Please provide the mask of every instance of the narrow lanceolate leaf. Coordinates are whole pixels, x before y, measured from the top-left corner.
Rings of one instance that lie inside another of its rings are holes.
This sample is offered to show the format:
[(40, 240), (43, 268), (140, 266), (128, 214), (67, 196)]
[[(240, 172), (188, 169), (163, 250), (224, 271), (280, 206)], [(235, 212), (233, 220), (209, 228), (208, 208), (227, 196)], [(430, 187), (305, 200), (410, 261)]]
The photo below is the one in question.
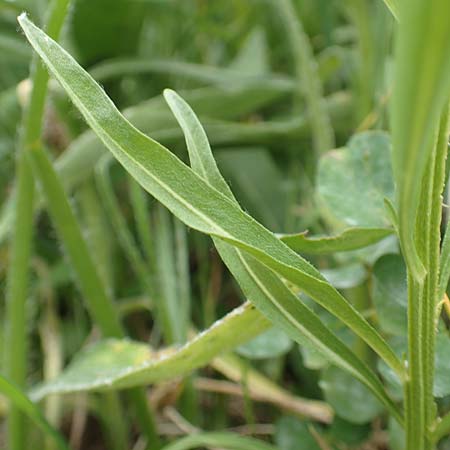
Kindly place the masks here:
[(403, 376), (403, 366), (390, 347), (371, 325), (329, 284), (315, 268), (290, 249), (266, 229), (240, 209), (234, 202), (212, 187), (164, 147), (141, 133), (124, 118), (99, 86), (75, 61), (71, 56), (22, 15), (18, 20), (31, 43), (63, 86), (90, 125), (118, 160), (142, 186), (188, 226), (232, 244), (244, 250), (297, 286), (338, 317), (363, 339), (398, 373)]
[(395, 82), (392, 100), (392, 124), (394, 172), (397, 184), (399, 205), (399, 230), (402, 247), (408, 265), (418, 282), (425, 276), (425, 269), (417, 252), (414, 240), (414, 235), (421, 183), (427, 161), (430, 156), (440, 116), (450, 91), (450, 30), (448, 18), (450, 17), (450, 2), (446, 0), (410, 0), (401, 2), (399, 31), (396, 48)]
[(199, 334), (180, 349), (172, 348), (157, 352), (152, 352), (148, 345), (124, 339), (110, 339), (99, 342), (81, 353), (58, 378), (35, 389), (32, 394), (33, 399), (38, 400), (51, 393), (65, 393), (77, 391), (100, 390), (105, 390), (144, 385), (184, 375), (206, 364), (217, 355), (230, 350), (256, 336), (270, 327), (270, 322), (256, 310), (254, 306), (247, 302), (216, 322), (207, 330)]
[[(268, 317), (280, 326), (294, 339), (300, 343), (307, 342), (319, 351), (326, 359), (348, 371), (367, 385), (395, 416), (398, 417), (395, 406), (386, 394), (376, 375), (334, 335), (308, 307), (301, 302), (276, 274), (251, 256), (217, 238), (213, 238), (216, 247), (223, 260), (240, 285), (246, 296)], [(216, 164), (205, 132), (195, 114), (186, 102), (173, 91), (166, 90), (164, 94), (167, 101), (185, 134), (189, 154), (193, 170), (205, 179), (212, 187), (216, 188), (234, 203), (238, 204), (229, 187), (220, 173)]]
[(307, 232), (285, 235), (279, 235), (279, 238), (292, 249), (298, 252), (302, 252), (312, 254), (330, 254), (338, 252), (349, 251), (359, 249), (376, 243), (394, 232), (387, 228), (350, 228), (337, 235), (333, 236), (308, 236)]
[(52, 438), (61, 450), (69, 450), (69, 447), (60, 433), (51, 426), (47, 421), (38, 406), (33, 403), (21, 390), (2, 376), (0, 374), (0, 392), (5, 395), (14, 406), (19, 409), (43, 431), (44, 433)]

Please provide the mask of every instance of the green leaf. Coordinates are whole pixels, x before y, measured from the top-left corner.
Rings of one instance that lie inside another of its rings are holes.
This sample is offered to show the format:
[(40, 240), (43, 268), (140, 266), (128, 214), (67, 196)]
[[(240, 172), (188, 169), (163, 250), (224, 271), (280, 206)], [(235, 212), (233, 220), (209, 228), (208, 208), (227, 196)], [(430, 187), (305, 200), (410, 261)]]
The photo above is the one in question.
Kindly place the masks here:
[(162, 450), (187, 450), (202, 447), (219, 447), (228, 450), (276, 450), (276, 448), (265, 442), (253, 438), (240, 436), (235, 434), (222, 432), (223, 433), (204, 433), (192, 434), (182, 438), (164, 447)]
[(320, 159), (317, 178), (317, 189), (319, 201), (323, 208), (323, 213), (330, 222), (341, 226), (376, 228), (389, 227), (390, 223), (386, 215), (384, 198), (393, 198), (394, 190), (390, 161), (390, 139), (386, 133), (378, 131), (359, 133), (351, 139), (345, 148), (329, 152)]
[(446, 292), (450, 276), (450, 222), (448, 220), (442, 246), (440, 259), (439, 280), (439, 284), (437, 296), (438, 301), (441, 301), (443, 299)]
[(288, 336), (280, 329), (275, 327), (272, 327), (252, 340), (240, 346), (236, 349), (237, 353), (250, 359), (262, 359), (279, 357), (288, 352), (292, 346), (292, 342)]
[(263, 28), (258, 27), (252, 30), (242, 45), (238, 53), (232, 62), (229, 67), (235, 70), (245, 77), (246, 75), (261, 76), (267, 74), (270, 70), (267, 42), (265, 32)]
[(442, 331), (437, 335), (436, 342), (435, 367), (435, 376), (433, 393), (435, 397), (441, 398), (450, 395), (450, 337), (446, 331)]
[(271, 324), (248, 302), (216, 322), (207, 330), (199, 334), (179, 349), (172, 347), (153, 353), (147, 344), (127, 340), (110, 339), (101, 341), (82, 351), (56, 379), (34, 389), (32, 395), (34, 399), (40, 399), (51, 393), (65, 393), (78, 391), (101, 390), (107, 390), (144, 385), (184, 375), (206, 364), (218, 354), (231, 350), (236, 346), (254, 337), (268, 328)]
[(420, 282), (425, 275), (425, 269), (416, 249), (415, 238), (415, 227), (423, 175), (433, 147), (440, 116), (450, 92), (450, 28), (447, 23), (450, 12), (450, 3), (446, 0), (409, 0), (400, 3), (400, 14), (401, 20), (396, 44), (394, 86), (392, 101), (392, 115), (393, 164), (398, 194), (399, 235), (407, 265), (411, 270), (415, 279)]
[(47, 435), (53, 439), (60, 450), (69, 450), (69, 447), (63, 436), (48, 423), (38, 406), (33, 403), (19, 388), (2, 376), (0, 374), (0, 392), (7, 396), (7, 397), (15, 407), (19, 409), (43, 431)]
[[(377, 382), (370, 371), (321, 321), (306, 305), (299, 301), (280, 279), (263, 265), (236, 249), (213, 237), (216, 247), (225, 263), (242, 288), (246, 296), (251, 299), (268, 316), (299, 343), (304, 343), (315, 348), (329, 360), (353, 374), (380, 395)], [(221, 175), (214, 160), (206, 134), (199, 121), (187, 103), (173, 91), (166, 90), (164, 94), (170, 106), (184, 131), (191, 162), (194, 170), (202, 175), (208, 181), (234, 202), (236, 201), (229, 187)], [(389, 400), (381, 394), (382, 401), (390, 408)]]
[(393, 233), (393, 230), (386, 228), (355, 228), (347, 228), (339, 234), (332, 236), (313, 236), (309, 237), (307, 231), (296, 234), (292, 234), (278, 235), (280, 239), (292, 249), (300, 253), (315, 254), (333, 254), (337, 252), (345, 252), (360, 249), (376, 243)]
[[(22, 15), (18, 20), (30, 41), (63, 86), (88, 122), (115, 156), (143, 187), (166, 206), (187, 225), (204, 233), (209, 234), (243, 249), (293, 283), (298, 285), (313, 298), (325, 306), (356, 332), (400, 374), (405, 370), (387, 344), (375, 330), (312, 266), (292, 251), (272, 234), (237, 207), (233, 202), (209, 185), (166, 149), (141, 133), (126, 121), (103, 91), (86, 72), (81, 69), (71, 56)], [(297, 299), (288, 306), (296, 311), (285, 316), (285, 322), (296, 321), (301, 303)], [(386, 401), (381, 384), (369, 372), (373, 387)], [(274, 306), (274, 311), (280, 311), (279, 306)], [(275, 305), (272, 300), (271, 307)]]
[(275, 441), (279, 450), (299, 450), (299, 443), (301, 443), (301, 450), (321, 450), (321, 448), (308, 429), (313, 425), (293, 417), (286, 416), (281, 418), (276, 424)]
[(367, 270), (363, 265), (358, 263), (351, 264), (331, 269), (325, 269), (321, 271), (323, 275), (328, 281), (331, 284), (338, 289), (348, 289), (362, 284), (367, 278)]
[(346, 373), (339, 369), (334, 367), (330, 367), (324, 373), (321, 379), (320, 384), (326, 400), (333, 408), (337, 415), (350, 422), (358, 424), (362, 424), (370, 421), (380, 414), (383, 409), (381, 404), (363, 384), (353, 379)]
[[(450, 380), (449, 376), (450, 370), (450, 337), (446, 330), (439, 330), (436, 337), (435, 368), (435, 373), (433, 391), (433, 395), (438, 398), (442, 398), (450, 395)], [(398, 378), (392, 370), (386, 366), (385, 362), (379, 361), (378, 368), (383, 377), (388, 384), (394, 398), (401, 399), (403, 394), (402, 384)], [(407, 345), (406, 336), (397, 336), (390, 340), (392, 346), (399, 356), (407, 354)]]
[(397, 0), (383, 0), (385, 4), (392, 14), (397, 21), (398, 19), (398, 5)]
[(378, 259), (374, 266), (373, 271), (372, 296), (377, 315), (378, 321), (382, 330), (391, 334), (405, 336), (407, 331), (407, 297), (406, 274), (406, 268), (403, 260), (401, 256), (396, 254), (385, 255)]

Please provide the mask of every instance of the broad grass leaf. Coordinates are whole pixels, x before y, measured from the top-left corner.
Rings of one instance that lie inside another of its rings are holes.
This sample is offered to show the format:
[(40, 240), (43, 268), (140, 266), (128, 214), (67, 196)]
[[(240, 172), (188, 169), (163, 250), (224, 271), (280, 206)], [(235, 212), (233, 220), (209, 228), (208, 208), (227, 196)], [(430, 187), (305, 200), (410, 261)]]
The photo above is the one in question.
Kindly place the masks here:
[(386, 133), (378, 131), (371, 131), (355, 135), (348, 143), (345, 148), (329, 152), (320, 159), (317, 178), (317, 190), (319, 202), (323, 209), (324, 217), (339, 228), (349, 227), (390, 228), (390, 223), (386, 215), (384, 201), (385, 197), (392, 199), (394, 195), (394, 185), (392, 175), (390, 159), (390, 139)]
[[(306, 293), (325, 306), (356, 332), (400, 374), (405, 370), (387, 344), (371, 325), (308, 263), (297, 255), (271, 233), (246, 214), (230, 199), (211, 186), (162, 146), (141, 133), (122, 116), (102, 90), (94, 81), (74, 60), (71, 56), (22, 15), (19, 21), (29, 40), (80, 110), (88, 122), (114, 155), (142, 186), (189, 226), (210, 235), (244, 250), (288, 280), (300, 286)], [(357, 377), (366, 372), (366, 378), (395, 415), (396, 408), (385, 395), (383, 387), (363, 364), (358, 371), (350, 368)], [(297, 300), (288, 306), (297, 310), (294, 315), (290, 313), (283, 319), (289, 323), (298, 313), (301, 303)], [(270, 307), (280, 316), (280, 309), (272, 301)]]
[(425, 269), (417, 252), (415, 241), (415, 227), (423, 175), (433, 147), (440, 116), (449, 96), (450, 90), (450, 29), (449, 25), (450, 7), (448, 0), (410, 0), (400, 2), (400, 23), (396, 42), (394, 86), (391, 107), (391, 120), (393, 147), (393, 165), (398, 193), (398, 214), (400, 239), (407, 264), (418, 281), (424, 277)]
[(339, 234), (331, 236), (309, 236), (307, 232), (292, 234), (279, 235), (279, 238), (292, 249), (300, 253), (313, 254), (333, 254), (337, 252), (347, 252), (363, 248), (377, 243), (394, 232), (387, 228), (359, 228), (355, 227), (346, 229)]
[(199, 334), (182, 347), (178, 348), (171, 347), (156, 353), (152, 352), (147, 344), (132, 341), (125, 339), (110, 339), (101, 341), (82, 351), (69, 365), (58, 378), (33, 390), (32, 395), (34, 399), (40, 399), (51, 393), (65, 393), (77, 391), (100, 390), (105, 390), (144, 385), (184, 375), (206, 364), (217, 355), (232, 349), (236, 346), (254, 337), (268, 328), (271, 324), (248, 302), (216, 322), (207, 330)]
[(407, 331), (407, 297), (406, 274), (406, 268), (403, 260), (401, 256), (397, 254), (387, 254), (378, 259), (373, 268), (372, 297), (377, 315), (377, 319), (382, 330), (393, 335), (405, 336)]

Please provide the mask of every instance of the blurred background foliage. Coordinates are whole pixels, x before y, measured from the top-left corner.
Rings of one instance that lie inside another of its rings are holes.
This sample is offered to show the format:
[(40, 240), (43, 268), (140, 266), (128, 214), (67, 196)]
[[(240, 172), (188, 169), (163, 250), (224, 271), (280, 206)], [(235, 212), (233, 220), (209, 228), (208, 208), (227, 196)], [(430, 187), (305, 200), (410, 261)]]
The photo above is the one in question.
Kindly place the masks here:
[[(61, 42), (101, 84), (115, 103), (135, 125), (186, 160), (184, 137), (160, 94), (167, 86), (180, 92), (202, 119), (220, 169), (244, 209), (276, 233), (336, 234), (350, 226), (388, 227), (383, 198), (393, 196), (389, 137), (380, 130), (387, 130), (386, 103), (389, 98), (393, 19), (383, 2), (375, 0), (194, 0), (76, 0), (72, 3)], [(110, 295), (115, 298), (131, 337), (158, 346), (184, 342), (191, 327), (203, 329), (242, 302), (242, 295), (206, 237), (190, 231), (142, 192), (104, 150), (55, 81), (51, 82), (45, 118), (45, 142), (52, 154)], [(355, 449), (402, 449), (401, 433), (386, 417), (382, 407), (362, 385), (328, 363), (311, 348), (296, 345), (275, 328), (237, 349), (235, 355), (219, 360), (182, 382), (157, 385), (148, 394), (158, 412), (159, 430), (166, 441), (199, 428), (208, 431), (228, 429), (274, 442), (280, 450)], [(72, 280), (72, 273), (41, 201), (36, 211), (34, 249), (28, 311), (28, 385), (56, 376), (81, 348), (98, 338)], [(395, 239), (390, 236), (367, 249), (333, 254), (304, 254), (398, 346), (400, 355), (404, 350), (406, 303), (404, 271)], [(16, 15), (25, 9), (36, 23), (42, 24), (47, 0), (0, 0), (0, 200), (3, 205), (0, 226), (0, 283), (3, 292), (8, 258), (10, 196), (14, 183), (15, 151), (32, 52), (17, 28)], [(112, 448), (108, 415), (94, 394), (55, 398), (47, 406), (76, 449)], [(329, 314), (314, 305), (320, 317), (382, 375), (399, 397), (395, 376), (359, 341), (338, 326)], [(294, 403), (317, 399), (324, 415), (318, 419), (300, 414)], [(450, 385), (443, 366), (438, 388), (443, 410), (449, 406)], [(156, 300), (168, 306), (169, 326), (152, 310)], [(447, 331), (442, 327), (441, 362), (445, 367)], [(270, 402), (259, 400), (270, 384), (276, 393)], [(28, 443), (38, 442), (38, 433), (31, 428)], [(320, 131), (329, 136), (320, 146)], [(0, 414), (4, 419), (7, 407), (2, 403)]]

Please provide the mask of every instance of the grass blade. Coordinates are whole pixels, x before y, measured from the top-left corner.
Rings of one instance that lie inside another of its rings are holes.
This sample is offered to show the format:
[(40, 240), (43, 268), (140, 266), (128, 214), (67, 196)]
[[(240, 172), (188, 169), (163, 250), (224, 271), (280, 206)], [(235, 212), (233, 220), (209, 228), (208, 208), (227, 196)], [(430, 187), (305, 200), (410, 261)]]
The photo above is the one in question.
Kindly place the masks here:
[(7, 396), (8, 398), (15, 407), (23, 412), (29, 418), (47, 435), (52, 438), (60, 450), (69, 450), (69, 447), (62, 435), (49, 424), (38, 407), (24, 394), (21, 391), (18, 387), (0, 375), (0, 392)]
[[(5, 357), (5, 366), (7, 375), (21, 387), (25, 386), (27, 349), (26, 334), (26, 318), (25, 307), (28, 294), (29, 274), (32, 240), (33, 215), (35, 191), (33, 176), (26, 156), (36, 145), (40, 146), (48, 80), (48, 75), (42, 62), (34, 57), (31, 68), (33, 85), (28, 103), (23, 115), (18, 157), (16, 167), (16, 190), (14, 194), (15, 204), (10, 210), (14, 233), (11, 245), (11, 263), (7, 275), (6, 301), (7, 331), (6, 340), (9, 344)], [(25, 448), (26, 434), (22, 414), (12, 406), (8, 419), (8, 442), (11, 450), (21, 450)], [(63, 24), (69, 0), (53, 0), (48, 9), (47, 33), (57, 39)]]
[(273, 5), (280, 11), (291, 47), (296, 68), (299, 87), (298, 88), (305, 98), (312, 124), (314, 147), (318, 155), (334, 148), (334, 131), (331, 125), (331, 122), (325, 107), (325, 103), (323, 97), (323, 90), (318, 72), (317, 63), (314, 58), (313, 51), (308, 37), (304, 31), (303, 26), (299, 18), (291, 0), (276, 0)]
[(322, 277), (320, 273), (267, 230), (240, 209), (229, 199), (213, 188), (161, 145), (141, 133), (124, 118), (99, 86), (74, 60), (71, 56), (22, 15), (19, 21), (29, 40), (68, 93), (88, 122), (114, 155), (142, 186), (190, 227), (219, 238), (243, 249), (296, 285), (338, 317), (363, 339), (402, 377), (404, 370), (403, 366), (387, 343), (363, 317)]

